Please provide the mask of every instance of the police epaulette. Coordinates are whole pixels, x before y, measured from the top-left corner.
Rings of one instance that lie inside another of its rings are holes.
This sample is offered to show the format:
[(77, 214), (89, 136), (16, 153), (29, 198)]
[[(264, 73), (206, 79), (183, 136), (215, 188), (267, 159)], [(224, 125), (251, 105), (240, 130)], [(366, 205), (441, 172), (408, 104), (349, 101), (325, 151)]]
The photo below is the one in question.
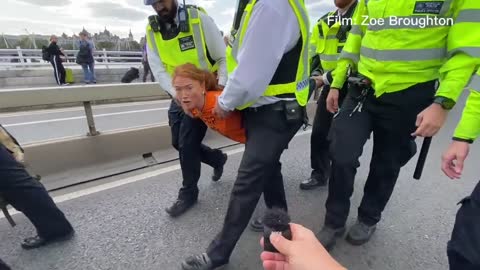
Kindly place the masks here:
[(184, 5), (188, 8), (193, 8), (198, 10), (207, 14), (206, 10), (203, 8), (199, 6), (190, 4), (186, 4), (188, 5)]

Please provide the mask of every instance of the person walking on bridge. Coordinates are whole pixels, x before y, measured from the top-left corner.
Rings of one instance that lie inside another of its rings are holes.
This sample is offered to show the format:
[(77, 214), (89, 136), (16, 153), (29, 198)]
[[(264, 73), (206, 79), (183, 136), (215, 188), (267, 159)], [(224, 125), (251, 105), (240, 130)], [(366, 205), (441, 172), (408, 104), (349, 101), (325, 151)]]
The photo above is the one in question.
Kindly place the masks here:
[(233, 71), (225, 88), (219, 98), (214, 112), (225, 119), (234, 109), (243, 111), (246, 134), (245, 149), (236, 180), (230, 196), (229, 203), (222, 230), (209, 245), (207, 252), (189, 257), (181, 263), (183, 270), (212, 270), (227, 264), (238, 240), (247, 226), (262, 193), (267, 207), (288, 210), (281, 170), (280, 157), (306, 119), (306, 106), (309, 96), (309, 61), (308, 57), (309, 39), (309, 18), (303, 0), (254, 0), (252, 1), (239, 1), (235, 23), (242, 17), (238, 28), (234, 26), (236, 34), (231, 53)]
[(50, 43), (47, 49), (48, 53), (50, 57), (50, 62), (54, 70), (54, 76), (57, 84), (61, 86), (64, 86), (69, 85), (65, 82), (66, 76), (66, 72), (62, 62), (62, 57), (66, 57), (65, 56), (63, 52), (57, 44), (58, 40), (58, 38), (54, 35), (53, 34), (50, 38)]
[[(311, 137), (311, 146), (310, 159), (312, 171), (310, 177), (300, 183), (300, 189), (305, 190), (309, 190), (327, 185), (331, 169), (331, 163), (329, 153), (329, 143), (327, 138), (330, 128), (333, 116), (326, 108), (326, 99), (330, 89), (330, 85), (333, 81), (332, 73), (336, 66), (338, 57), (345, 44), (348, 35), (351, 29), (351, 20), (347, 20), (352, 18), (356, 9), (357, 0), (334, 0), (337, 10), (326, 14), (321, 18), (313, 29), (311, 42), (314, 53), (312, 60), (312, 76), (319, 76), (324, 85), (317, 103), (315, 117), (313, 123)], [(338, 103), (342, 103), (347, 91), (347, 84), (343, 84)]]
[(173, 217), (179, 216), (188, 210), (197, 202), (199, 190), (197, 184), (199, 180), (201, 171), (201, 162), (209, 165), (215, 169), (211, 180), (217, 181), (222, 177), (224, 165), (228, 156), (219, 150), (213, 149), (201, 143), (206, 134), (207, 126), (199, 119), (195, 119), (185, 114), (180, 106), (175, 100), (175, 90), (172, 84), (172, 74), (177, 66), (188, 63), (193, 63), (198, 67), (212, 72), (218, 71), (220, 89), (226, 84), (228, 75), (226, 71), (225, 48), (220, 31), (213, 21), (201, 7), (180, 5), (176, 0), (144, 0), (144, 5), (151, 5), (157, 14), (150, 16), (146, 32), (147, 38), (147, 54), (150, 67), (154, 76), (158, 81), (162, 89), (168, 92), (172, 99), (168, 114), (174, 148), (178, 150), (183, 179), (182, 187), (179, 192), (178, 198), (171, 207), (167, 208), (166, 212)]
[[(415, 136), (430, 137), (436, 134), (443, 125), (450, 109), (454, 106), (475, 68), (475, 57), (480, 56), (480, 48), (476, 41), (480, 35), (480, 28), (477, 24), (480, 6), (479, 0), (424, 1), (408, 0), (400, 1), (394, 0), (376, 1), (360, 0), (353, 26), (339, 59), (330, 92), (327, 98), (327, 109), (334, 114), (331, 136), (332, 173), (330, 178), (324, 226), (319, 235), (319, 239), (326, 248), (333, 248), (337, 237), (343, 236), (350, 207), (350, 198), (353, 192), (355, 177), (364, 145), (373, 131), (373, 152), (362, 201), (358, 210), (358, 219), (347, 235), (347, 241), (354, 245), (361, 245), (369, 241), (391, 196), (401, 169), (416, 153)], [(346, 81), (348, 66), (358, 72), (357, 76), (364, 79), (365, 86), (351, 86), (341, 108), (338, 102), (341, 89)]]
[(76, 63), (82, 66), (84, 74), (84, 82), (87, 84), (93, 83), (94, 85), (96, 82), (96, 77), (94, 68), (95, 64), (94, 56), (95, 46), (93, 42), (88, 38), (88, 34), (85, 30), (79, 33), (80, 39), (77, 44), (79, 51), (76, 57)]

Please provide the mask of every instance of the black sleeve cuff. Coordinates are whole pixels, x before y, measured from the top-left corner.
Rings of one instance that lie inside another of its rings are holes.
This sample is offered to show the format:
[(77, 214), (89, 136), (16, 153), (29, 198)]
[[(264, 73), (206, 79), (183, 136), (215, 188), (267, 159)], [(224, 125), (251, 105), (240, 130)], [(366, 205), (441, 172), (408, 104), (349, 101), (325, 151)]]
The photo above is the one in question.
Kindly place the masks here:
[(470, 139), (465, 139), (454, 137), (453, 136), (452, 140), (457, 141), (463, 142), (467, 142), (467, 143), (471, 144), (475, 141), (474, 140)]
[(333, 78), (331, 70), (330, 72), (329, 70), (326, 74), (326, 78), (328, 82), (328, 85), (331, 85), (333, 82)]

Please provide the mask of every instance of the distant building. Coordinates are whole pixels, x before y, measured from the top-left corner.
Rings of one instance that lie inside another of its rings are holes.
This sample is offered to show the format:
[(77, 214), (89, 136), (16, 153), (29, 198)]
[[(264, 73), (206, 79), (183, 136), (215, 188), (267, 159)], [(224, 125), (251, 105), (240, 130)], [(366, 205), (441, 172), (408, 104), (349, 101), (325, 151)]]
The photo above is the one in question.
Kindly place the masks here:
[[(86, 32), (89, 37), (91, 38), (95, 45), (109, 43), (116, 50), (128, 50), (137, 49), (136, 46), (130, 46), (133, 44), (139, 44), (134, 39), (132, 32), (130, 31), (127, 38), (122, 38), (112, 33), (105, 27), (104, 31), (92, 34), (83, 27), (82, 32)], [(21, 47), (26, 49), (40, 48), (42, 44), (49, 42), (50, 35), (39, 35), (33, 34), (29, 35), (25, 34), (21, 35), (7, 35), (2, 34), (0, 37), (0, 48), (14, 48), (21, 43)], [(70, 36), (65, 33), (58, 36), (58, 45), (70, 49), (77, 49), (78, 32)]]

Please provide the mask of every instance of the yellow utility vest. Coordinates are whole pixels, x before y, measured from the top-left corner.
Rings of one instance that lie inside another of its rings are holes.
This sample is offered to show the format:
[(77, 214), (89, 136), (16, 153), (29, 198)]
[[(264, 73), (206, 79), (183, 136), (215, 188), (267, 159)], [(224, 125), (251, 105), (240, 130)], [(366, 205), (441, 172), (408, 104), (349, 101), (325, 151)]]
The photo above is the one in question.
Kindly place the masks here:
[[(469, 77), (474, 68), (474, 57), (480, 56), (480, 27), (478, 19), (480, 15), (480, 0), (441, 0), (437, 1), (397, 0), (361, 0), (358, 4), (353, 26), (339, 59), (339, 63), (334, 75), (333, 88), (341, 88), (346, 79), (347, 66), (356, 67), (360, 73), (371, 79), (376, 96), (402, 90), (419, 83), (433, 80), (440, 79), (440, 87), (436, 94), (452, 99), (457, 100)], [(456, 69), (465, 70), (465, 72), (452, 72), (447, 78), (443, 77), (447, 72)]]
[[(272, 81), (263, 94), (263, 96), (277, 96), (287, 94), (293, 94), (301, 106), (306, 106), (308, 101), (309, 85), (309, 57), (308, 53), (309, 47), (309, 18), (303, 0), (288, 0), (297, 17), (301, 32), (301, 44), (297, 67), (293, 66), (280, 66), (276, 69), (287, 69), (296, 72), (294, 80), (288, 83), (278, 84)], [(236, 68), (238, 61), (237, 56), (238, 52), (242, 45), (243, 39), (249, 24), (252, 11), (257, 0), (251, 0), (244, 10), (240, 27), (235, 37), (234, 43), (232, 48), (227, 50), (227, 63), (230, 65), (229, 72), (231, 72)], [(255, 101), (251, 102), (237, 108), (240, 110), (247, 108), (255, 103)]]
[(473, 76), (468, 87), (470, 91), (461, 119), (455, 131), (454, 136), (456, 138), (461, 139), (472, 142), (480, 135), (480, 68), (477, 73)]
[[(312, 31), (312, 44), (315, 48), (315, 55), (319, 55), (321, 66), (324, 72), (330, 71), (336, 68), (339, 55), (345, 45), (351, 26), (347, 25), (341, 25), (342, 21), (337, 19), (335, 10), (327, 14), (321, 18)], [(351, 8), (355, 9), (357, 2)], [(331, 27), (328, 25), (334, 22), (334, 23)]]
[(204, 12), (203, 10), (192, 7), (187, 7), (189, 15), (189, 32), (179, 32), (178, 36), (169, 40), (164, 40), (160, 32), (152, 28), (151, 23), (147, 27), (147, 42), (149, 47), (154, 50), (157, 50), (165, 67), (168, 74), (172, 75), (176, 67), (188, 63), (192, 63), (198, 67), (206, 70), (215, 71), (215, 66), (212, 65), (208, 59), (207, 53), (207, 49), (199, 12)]

